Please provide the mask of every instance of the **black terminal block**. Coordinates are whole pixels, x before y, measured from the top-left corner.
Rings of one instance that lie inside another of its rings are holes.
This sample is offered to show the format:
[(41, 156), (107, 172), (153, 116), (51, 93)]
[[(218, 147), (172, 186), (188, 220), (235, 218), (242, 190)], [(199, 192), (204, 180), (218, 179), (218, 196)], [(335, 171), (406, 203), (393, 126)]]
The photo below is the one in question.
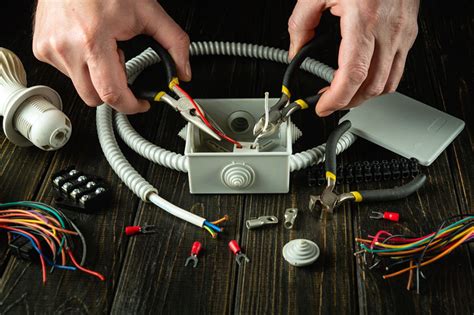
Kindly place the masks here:
[[(14, 256), (18, 258), (26, 261), (30, 261), (36, 263), (40, 261), (40, 257), (38, 251), (34, 247), (31, 240), (21, 235), (10, 233), (10, 238), (8, 244), (9, 250)], [(42, 249), (42, 254), (48, 257), (52, 257), (53, 254), (45, 242), (42, 238), (38, 238), (38, 240)]]
[[(415, 159), (411, 159), (399, 158), (401, 159), (365, 161), (352, 163), (341, 166), (343, 165), (338, 165), (336, 176), (337, 180), (337, 184), (349, 184), (365, 182), (374, 182), (396, 180), (416, 177), (420, 173), (419, 162)], [(327, 184), (324, 169), (324, 164), (320, 165), (314, 166), (308, 170), (307, 176), (308, 186), (312, 187), (317, 186), (323, 186)]]
[(74, 167), (70, 167), (54, 174), (51, 179), (54, 190), (54, 201), (57, 206), (79, 211), (94, 212), (103, 208), (107, 205), (110, 199), (110, 190), (103, 180), (99, 177), (88, 174), (78, 170)]

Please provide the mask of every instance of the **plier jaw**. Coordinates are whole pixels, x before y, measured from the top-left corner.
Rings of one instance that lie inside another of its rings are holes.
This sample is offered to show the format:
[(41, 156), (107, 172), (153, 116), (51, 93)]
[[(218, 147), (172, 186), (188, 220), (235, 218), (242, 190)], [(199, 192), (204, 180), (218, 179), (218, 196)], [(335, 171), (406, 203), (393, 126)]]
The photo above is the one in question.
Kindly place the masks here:
[(360, 191), (353, 191), (346, 193), (338, 194), (333, 191), (336, 183), (336, 158), (337, 144), (342, 135), (349, 130), (351, 126), (351, 122), (346, 120), (339, 125), (329, 136), (326, 144), (325, 161), (325, 168), (326, 172), (327, 186), (319, 196), (310, 196), (309, 207), (311, 211), (315, 209), (317, 204), (320, 204), (323, 210), (320, 215), (325, 218), (324, 213), (332, 214), (335, 208), (346, 201), (353, 201), (357, 202), (368, 201), (390, 201), (402, 199), (417, 191), (426, 182), (426, 175), (420, 174), (411, 181), (403, 185), (387, 189), (368, 190)]
[[(175, 91), (179, 98), (176, 99), (165, 93), (161, 96), (161, 100), (168, 104), (181, 114), (184, 119), (195, 126), (215, 139), (219, 141), (222, 140), (220, 136), (216, 134), (216, 132), (206, 125), (196, 112), (196, 109), (189, 99), (188, 99), (178, 91)], [(203, 114), (204, 112), (201, 107), (196, 102), (195, 104)]]
[(258, 139), (263, 138), (269, 137), (274, 134), (278, 131), (281, 124), (287, 120), (287, 116), (283, 115), (281, 109), (289, 104), (289, 99), (285, 94), (277, 103), (270, 108), (268, 115), (268, 121), (267, 123), (265, 114), (264, 113), (254, 126), (253, 133)]
[(334, 178), (328, 178), (328, 185), (321, 194), (316, 196), (312, 195), (310, 197), (309, 205), (309, 209), (313, 212), (318, 204), (320, 205), (323, 211), (321, 211), (321, 219), (327, 215), (332, 216), (334, 209), (344, 202), (355, 199), (353, 195), (349, 193), (338, 194), (334, 192), (335, 182)]

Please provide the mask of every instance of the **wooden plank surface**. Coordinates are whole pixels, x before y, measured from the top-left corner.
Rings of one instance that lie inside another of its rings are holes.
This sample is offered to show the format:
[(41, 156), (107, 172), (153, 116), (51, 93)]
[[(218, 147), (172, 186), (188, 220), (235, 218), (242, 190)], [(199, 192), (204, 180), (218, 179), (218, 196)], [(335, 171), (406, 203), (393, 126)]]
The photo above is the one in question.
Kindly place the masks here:
[[(438, 2), (422, 4), (419, 36), (408, 61), (406, 73), (399, 90), (404, 93), (466, 120), (466, 129), (426, 172), (429, 177), (427, 185), (416, 195), (399, 202), (340, 207), (331, 222), (321, 222), (306, 210), (309, 195), (318, 193), (320, 189), (306, 187), (305, 171), (292, 174), (291, 191), (288, 195), (190, 195), (186, 175), (149, 163), (125, 147), (125, 154), (144, 177), (159, 188), (161, 195), (175, 204), (211, 219), (227, 214), (231, 217), (222, 236), (217, 242), (200, 230), (138, 200), (120, 181), (109, 167), (99, 147), (95, 127), (95, 111), (86, 107), (73, 91), (71, 83), (55, 70), (34, 60), (30, 50), (29, 2), (8, 3), (0, 15), (18, 13), (18, 18), (0, 44), (19, 53), (27, 69), (30, 83), (50, 85), (60, 93), (74, 128), (73, 137), (65, 148), (55, 153), (45, 153), (33, 148), (16, 148), (0, 133), (0, 183), (2, 200), (34, 199), (51, 202), (50, 175), (70, 164), (107, 178), (115, 195), (110, 207), (92, 216), (67, 212), (85, 233), (90, 252), (86, 265), (103, 273), (108, 282), (101, 283), (83, 274), (57, 271), (49, 276), (48, 284), (42, 288), (39, 268), (12, 258), (0, 246), (0, 313), (168, 313), (412, 313), (417, 312), (470, 313), (474, 312), (473, 289), (473, 257), (466, 246), (425, 271), (430, 281), (424, 282), (421, 296), (405, 290), (405, 279), (383, 280), (381, 271), (369, 270), (362, 263), (362, 258), (351, 255), (358, 248), (352, 239), (382, 229), (416, 234), (432, 231), (445, 217), (462, 212), (473, 212), (474, 189), (472, 183), (474, 168), (470, 162), (473, 152), (473, 21), (468, 9), (473, 4), (464, 0), (461, 11)], [(286, 22), (294, 4), (289, 1), (269, 1), (226, 3), (216, 1), (164, 2), (165, 9), (188, 31), (192, 40), (220, 40), (250, 42), (283, 48), (288, 46)], [(217, 58), (193, 57), (193, 83), (186, 86), (193, 96), (202, 98), (259, 97), (267, 90), (273, 95), (278, 94), (283, 67), (272, 63), (226, 57)], [(143, 136), (166, 148), (182, 152), (185, 143), (175, 136), (184, 123), (180, 116), (168, 108), (156, 107), (146, 114), (133, 117), (131, 122)], [(282, 259), (281, 250), (286, 242), (297, 237), (316, 240), (322, 251), (320, 259), (312, 267), (299, 269), (290, 266)], [(295, 119), (305, 135), (295, 146), (296, 151), (324, 142), (336, 122), (335, 118), (320, 120), (310, 112)], [(295, 229), (288, 231), (281, 226), (249, 232), (243, 225), (245, 219), (270, 213), (282, 219), (285, 208), (294, 206), (300, 209)], [(359, 140), (340, 160), (344, 162), (391, 157), (391, 153)], [(123, 236), (124, 225), (159, 223), (161, 233), (129, 239)], [(397, 224), (375, 222), (367, 217), (368, 211), (381, 209), (400, 211), (403, 221)], [(236, 239), (251, 259), (250, 263), (238, 268), (227, 248), (229, 239)], [(194, 240), (201, 240), (206, 249), (196, 269), (183, 267)], [(302, 73), (295, 87), (296, 93), (309, 93), (323, 86), (323, 82)], [(317, 57), (332, 65), (337, 62), (337, 41), (328, 45)], [(322, 29), (337, 34), (338, 19), (324, 15)], [(387, 184), (365, 184), (337, 187), (341, 191), (359, 187), (374, 188)], [(127, 55), (132, 55), (139, 49), (132, 46)]]

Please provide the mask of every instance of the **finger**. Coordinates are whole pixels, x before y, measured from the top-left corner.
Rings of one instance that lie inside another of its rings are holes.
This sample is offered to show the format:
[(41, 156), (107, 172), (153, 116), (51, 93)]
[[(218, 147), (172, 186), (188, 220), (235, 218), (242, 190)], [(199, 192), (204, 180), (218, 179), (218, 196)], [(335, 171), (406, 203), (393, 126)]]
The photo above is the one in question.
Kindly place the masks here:
[(374, 38), (371, 33), (363, 32), (361, 27), (358, 23), (358, 16), (344, 16), (341, 20), (341, 32), (342, 38), (340, 47), (338, 60), (339, 68), (336, 72), (330, 87), (321, 97), (316, 107), (316, 111), (319, 116), (326, 116), (339, 109), (343, 108), (348, 105), (367, 77), (372, 58), (374, 51)]
[(102, 103), (100, 98), (95, 89), (90, 77), (89, 69), (85, 63), (76, 63), (76, 67), (69, 69), (68, 74), (71, 79), (78, 94), (85, 103), (89, 106), (96, 106)]
[(88, 57), (87, 63), (92, 83), (101, 100), (120, 112), (130, 114), (147, 111), (149, 107), (148, 101), (138, 100), (136, 98), (128, 87), (126, 77), (115, 40), (101, 44), (103, 45), (96, 47), (91, 56)]
[(301, 48), (314, 37), (315, 29), (319, 24), (322, 13), (325, 8), (323, 1), (305, 0), (299, 0), (297, 3), (288, 22), (288, 29), (290, 36), (289, 58), (292, 59)]
[(387, 81), (390, 74), (395, 55), (396, 52), (392, 49), (390, 43), (378, 42), (375, 45), (374, 55), (373, 55), (367, 78), (347, 106), (353, 107), (372, 97), (377, 96), (383, 93), (386, 86)]
[(189, 46), (190, 42), (188, 36), (180, 27), (164, 10), (157, 2), (153, 7), (153, 10), (146, 10), (145, 15), (145, 33), (149, 34), (169, 52), (176, 64), (178, 76), (181, 80), (190, 81), (192, 75), (189, 60)]
[(408, 52), (400, 52), (399, 50), (395, 56), (394, 61), (392, 65), (390, 74), (388, 78), (384, 89), (384, 93), (390, 93), (395, 92), (401, 80), (405, 67), (406, 60)]

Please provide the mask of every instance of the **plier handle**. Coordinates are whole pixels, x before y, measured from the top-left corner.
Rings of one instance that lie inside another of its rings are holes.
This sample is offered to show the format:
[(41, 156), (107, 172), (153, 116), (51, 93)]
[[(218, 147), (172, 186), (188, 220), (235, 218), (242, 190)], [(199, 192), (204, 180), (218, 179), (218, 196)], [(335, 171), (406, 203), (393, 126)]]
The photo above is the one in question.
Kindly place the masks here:
[(401, 186), (387, 189), (352, 191), (348, 193), (337, 194), (333, 191), (336, 183), (336, 171), (337, 167), (336, 160), (336, 153), (338, 141), (343, 134), (351, 128), (351, 121), (346, 120), (339, 125), (329, 136), (326, 145), (325, 166), (327, 185), (323, 192), (318, 196), (310, 196), (309, 208), (313, 211), (316, 206), (319, 203), (324, 211), (320, 214), (332, 214), (335, 208), (344, 202), (349, 201), (361, 202), (364, 201), (391, 201), (405, 198), (415, 192), (424, 185), (426, 179), (426, 175), (420, 174), (406, 184)]
[(179, 98), (176, 98), (168, 94), (162, 88), (150, 89), (143, 89), (135, 85), (128, 86), (137, 98), (144, 99), (153, 102), (163, 101), (172, 107), (181, 114), (183, 118), (211, 136), (217, 140), (221, 140), (221, 137), (203, 121), (196, 111), (200, 111), (204, 116), (204, 111), (179, 85), (179, 80), (177, 76), (176, 65), (170, 54), (157, 42), (150, 39), (149, 44), (150, 48), (159, 56), (165, 68), (166, 77), (168, 84), (168, 89), (175, 94)]
[[(296, 71), (310, 53), (320, 47), (322, 43), (327, 42), (327, 36), (323, 35), (305, 45), (295, 56), (286, 69), (283, 77), (282, 88), (282, 94), (279, 100), (269, 110), (269, 120), (267, 123), (263, 114), (255, 125), (253, 131), (254, 135), (258, 137), (267, 137), (278, 131), (280, 125), (284, 122), (295, 112), (299, 110), (308, 108), (310, 104), (314, 104), (318, 102), (321, 95), (320, 93), (305, 98), (301, 98), (291, 102), (290, 84)], [(266, 129), (263, 127), (267, 125)]]

